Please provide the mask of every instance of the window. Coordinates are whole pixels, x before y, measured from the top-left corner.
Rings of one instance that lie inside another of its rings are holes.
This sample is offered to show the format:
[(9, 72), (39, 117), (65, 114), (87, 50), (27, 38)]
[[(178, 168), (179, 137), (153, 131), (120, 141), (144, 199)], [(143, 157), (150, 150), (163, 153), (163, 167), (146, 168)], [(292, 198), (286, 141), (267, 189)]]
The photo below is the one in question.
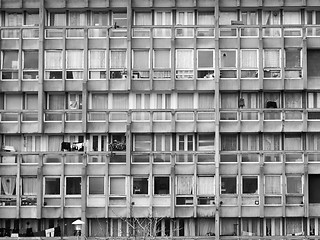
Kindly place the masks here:
[(145, 177), (134, 177), (133, 180), (133, 194), (139, 194), (148, 195), (148, 185), (149, 179)]
[(256, 176), (242, 176), (242, 193), (245, 194), (258, 194), (258, 177)]
[(22, 206), (27, 205), (36, 205), (37, 203), (37, 177), (22, 177), (21, 179), (22, 183), (21, 194), (22, 194), (21, 199), (21, 204)]
[(81, 195), (81, 177), (66, 177), (66, 195)]
[(237, 70), (235, 69), (237, 66), (237, 54), (236, 50), (220, 50), (220, 66), (221, 70), (220, 72), (221, 78), (237, 78)]
[(280, 78), (281, 76), (281, 72), (280, 68), (281, 66), (280, 59), (281, 55), (280, 53), (280, 49), (265, 49), (264, 52), (264, 77), (267, 78)]
[(197, 74), (197, 78), (208, 78), (213, 79), (214, 77), (215, 60), (214, 62), (215, 57), (214, 50), (199, 50), (197, 51), (198, 57), (197, 56), (198, 63), (197, 67), (198, 69)]
[(176, 194), (179, 195), (192, 195), (194, 192), (194, 177), (191, 175), (178, 175), (180, 176), (176, 176)]
[(296, 134), (293, 133), (289, 134), (285, 134), (284, 141), (284, 150), (302, 150), (302, 139), (300, 134)]
[(266, 175), (265, 178), (265, 182), (264, 186), (265, 190), (264, 189), (265, 197), (265, 204), (269, 205), (270, 204), (281, 204), (282, 202), (281, 196), (282, 192), (282, 185), (281, 176)]
[(125, 12), (113, 12), (112, 17), (112, 24), (117, 26), (121, 28), (126, 28), (127, 26), (127, 13)]
[(246, 50), (242, 49), (241, 52), (241, 78), (258, 78), (258, 51), (256, 50)]
[(82, 79), (83, 77), (83, 51), (81, 50), (67, 50), (66, 53), (66, 61), (67, 59), (66, 66), (66, 78), (69, 79)]
[(104, 50), (89, 50), (89, 79), (98, 80), (102, 79), (100, 80), (106, 79), (106, 51)]
[(215, 194), (215, 181), (214, 177), (208, 176), (198, 176), (197, 181), (198, 179), (197, 186), (197, 195), (201, 196), (210, 195), (212, 195), (211, 196)]
[(154, 179), (154, 194), (158, 194), (160, 195), (165, 194), (169, 194), (170, 192), (170, 177), (165, 177), (155, 176)]
[(7, 12), (5, 13), (4, 22), (4, 26), (22, 26), (23, 24), (23, 13), (21, 12)]
[(163, 151), (170, 152), (171, 150), (172, 142), (171, 144), (172, 138), (170, 134), (155, 134), (154, 137), (154, 150), (157, 151)]
[(214, 14), (213, 10), (212, 12), (205, 12), (199, 11), (198, 14), (198, 24), (196, 25), (208, 25), (210, 26), (214, 25)]
[(140, 152), (151, 151), (152, 147), (151, 143), (152, 143), (151, 135), (149, 134), (138, 134), (134, 135), (134, 151)]
[(134, 25), (140, 26), (151, 25), (152, 25), (152, 23), (151, 12), (134, 12)]
[(215, 97), (213, 93), (199, 93), (198, 98), (198, 108), (201, 109), (214, 109), (215, 107), (215, 101), (214, 97)]
[(112, 109), (128, 109), (128, 94), (118, 93), (114, 93), (112, 96)]
[(62, 12), (50, 12), (49, 15), (49, 26), (66, 26), (66, 13)]
[(274, 92), (270, 93), (266, 92), (264, 95), (264, 107), (267, 108), (281, 108), (280, 95), (280, 93), (278, 92)]
[(116, 195), (121, 196), (126, 195), (126, 181), (125, 177), (110, 177), (110, 183), (109, 187), (110, 195)]
[(241, 150), (246, 151), (258, 151), (259, 149), (259, 135), (255, 134), (247, 134), (243, 133), (242, 135), (241, 133)]
[(221, 134), (221, 151), (236, 151), (238, 150), (237, 139), (237, 135), (235, 134)]
[(4, 97), (4, 109), (7, 110), (21, 110), (22, 108), (22, 95), (20, 94), (5, 94)]
[[(170, 50), (168, 49), (159, 49), (154, 50), (154, 68), (157, 69), (166, 69), (170, 68), (171, 64), (171, 59)], [(170, 71), (168, 71), (168, 77), (170, 77)]]
[(108, 146), (107, 136), (103, 135), (92, 135), (91, 137), (92, 151), (107, 151), (107, 144)]
[(149, 79), (150, 75), (149, 68), (150, 70), (150, 61), (149, 50), (133, 50), (132, 60), (133, 76), (132, 74), (133, 79)]
[(237, 177), (235, 176), (221, 176), (221, 186), (220, 184), (221, 190), (220, 188), (221, 194), (237, 194)]
[(198, 137), (198, 151), (214, 151), (214, 135), (212, 134), (199, 134)]
[(177, 151), (194, 151), (194, 136), (192, 135), (178, 135), (177, 138)]
[(177, 16), (176, 20), (176, 24), (179, 25), (193, 25), (194, 23), (194, 12), (190, 11), (189, 13), (188, 11), (182, 12), (179, 11), (178, 13), (177, 11), (176, 18)]
[(0, 181), (1, 179), (1, 190), (0, 195), (8, 195), (13, 196), (11, 195), (16, 195), (16, 177), (14, 176), (1, 176)]
[(18, 72), (19, 66), (18, 55), (18, 51), (12, 50), (5, 50), (7, 51), (2, 51), (2, 66), (1, 64), (2, 72), (2, 80), (18, 79)]
[(192, 93), (178, 93), (178, 109), (193, 109), (194, 104), (193, 103), (194, 100), (193, 95)]
[(281, 135), (279, 134), (265, 133), (263, 136), (263, 149), (267, 151), (277, 151), (281, 150)]
[(82, 94), (70, 93), (68, 93), (68, 107), (66, 108), (74, 110), (77, 109), (82, 109)]
[[(259, 97), (257, 93), (251, 92), (242, 92), (241, 95), (241, 99), (243, 99), (243, 105), (239, 104), (239, 107), (242, 107), (244, 109), (254, 109), (259, 108)], [(240, 103), (239, 101), (238, 103)]]
[(193, 79), (194, 58), (194, 54), (192, 49), (179, 49), (177, 50), (176, 51), (176, 77), (178, 80), (181, 79)]
[(111, 50), (110, 53), (110, 78), (113, 79), (126, 79), (127, 77), (127, 72), (126, 67), (127, 69), (127, 64), (126, 62), (127, 60), (126, 55), (126, 51), (119, 51)]
[(58, 177), (45, 177), (45, 195), (60, 195), (60, 178)]
[(282, 234), (282, 219), (280, 218), (266, 218), (265, 223), (265, 235), (268, 236), (281, 236)]
[(90, 109), (108, 109), (108, 95), (104, 93), (93, 93), (91, 94), (90, 103)]
[(226, 11), (221, 11), (220, 14), (219, 21), (219, 25), (231, 25), (233, 21), (237, 21), (238, 20), (237, 13), (236, 11), (224, 12)]
[(307, 11), (306, 18), (307, 19), (306, 22), (308, 25), (320, 25), (320, 11)]
[(320, 182), (320, 175), (318, 174), (309, 174), (308, 177), (308, 187), (309, 199), (309, 203), (315, 203), (319, 204), (320, 202), (320, 194), (318, 190), (318, 189)]
[(109, 25), (108, 12), (97, 11), (93, 11), (92, 13), (91, 11), (91, 25), (94, 26), (107, 26)]
[(104, 193), (104, 177), (90, 177), (88, 178), (89, 184), (89, 188), (88, 193), (89, 191), (89, 195), (103, 195)]
[(283, 14), (283, 23), (284, 25), (297, 24), (301, 24), (301, 13), (297, 11), (298, 12), (288, 11), (284, 11)]
[(319, 151), (320, 149), (320, 134), (316, 133), (307, 133), (307, 150), (312, 151)]
[(45, 51), (45, 79), (62, 79), (62, 51), (60, 50), (47, 50), (49, 51)]
[(286, 235), (299, 235), (303, 234), (303, 220), (302, 218), (294, 217), (287, 217), (285, 227)]
[(86, 13), (84, 12), (74, 12), (70, 11), (68, 16), (69, 24), (67, 25), (72, 26), (83, 26), (87, 25), (86, 22)]
[(258, 13), (256, 12), (252, 12), (242, 11), (241, 14), (241, 19), (243, 24), (246, 25), (256, 25), (257, 23), (258, 17)]
[(263, 25), (280, 25), (280, 11), (263, 11), (262, 14), (262, 21)]
[(308, 49), (307, 52), (307, 69), (308, 77), (319, 77), (320, 75), (320, 61), (317, 60), (320, 58), (320, 50), (312, 50)]
[(157, 38), (166, 38), (171, 37), (171, 28), (161, 28), (158, 26), (164, 26), (164, 25), (168, 26), (172, 25), (172, 13), (170, 12), (154, 12), (154, 19), (156, 28), (154, 28), (154, 37)]
[(287, 176), (287, 193), (290, 194), (302, 194), (302, 177), (300, 176)]
[(38, 51), (24, 51), (23, 58), (23, 79), (27, 79), (25, 80), (32, 79), (38, 79)]
[(286, 56), (285, 54), (286, 62), (285, 60), (286, 66), (286, 68), (300, 68), (301, 66), (301, 50), (299, 49), (286, 49), (285, 52)]
[[(24, 151), (31, 152), (37, 151), (41, 151), (41, 137), (36, 135), (25, 135), (24, 138), (23, 147), (24, 145)], [(31, 157), (33, 157), (33, 155), (25, 155), (26, 158), (30, 156)]]
[(47, 94), (47, 108), (45, 109), (54, 110), (63, 110), (65, 107), (64, 103), (65, 97), (63, 94), (53, 94), (49, 93), (51, 94)]
[(259, 218), (242, 218), (241, 225), (241, 235), (244, 236), (260, 236), (260, 223)]

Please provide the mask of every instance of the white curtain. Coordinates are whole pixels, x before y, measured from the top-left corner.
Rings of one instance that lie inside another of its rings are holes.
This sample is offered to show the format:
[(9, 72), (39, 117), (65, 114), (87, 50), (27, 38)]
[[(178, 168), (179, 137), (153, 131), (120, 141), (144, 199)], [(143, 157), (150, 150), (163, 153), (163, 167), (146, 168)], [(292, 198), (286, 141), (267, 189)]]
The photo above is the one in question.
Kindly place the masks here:
[(16, 177), (12, 176), (3, 176), (1, 179), (2, 186), (3, 192), (4, 190), (5, 195), (13, 195), (15, 191), (16, 183)]
[(214, 195), (215, 193), (215, 186), (214, 177), (198, 177), (197, 194), (200, 195)]
[(235, 218), (222, 218), (221, 221), (220, 225), (221, 227), (221, 235), (230, 236), (234, 236), (238, 235), (238, 225), (239, 227), (238, 220)]
[(22, 26), (23, 24), (23, 14), (21, 13), (6, 13), (5, 16), (5, 26)]
[(318, 133), (308, 133), (307, 138), (307, 150), (314, 151), (320, 150), (320, 134)]
[(258, 68), (258, 61), (257, 54), (258, 54), (257, 50), (242, 50), (241, 53), (242, 53), (241, 60), (241, 67), (243, 68), (250, 69), (254, 68), (254, 69)]
[(89, 61), (89, 68), (96, 69), (106, 68), (106, 52), (103, 50), (90, 50), (89, 53), (90, 58)]
[(244, 25), (256, 25), (257, 23), (257, 13), (255, 12), (243, 12), (241, 13), (242, 19), (242, 21)]
[(242, 93), (242, 97), (244, 100), (245, 106), (244, 104), (243, 108), (248, 109), (254, 109), (259, 107), (259, 99), (257, 93)]
[(300, 93), (285, 93), (285, 107), (288, 108), (301, 108), (302, 106), (302, 94)]
[(235, 11), (232, 11), (228, 12), (220, 12), (219, 23), (219, 25), (231, 25), (231, 21), (236, 21), (237, 19), (237, 12)]
[(242, 150), (247, 151), (254, 151), (259, 150), (259, 135), (255, 134), (242, 134), (241, 138), (242, 142)]
[(24, 177), (26, 178), (22, 178), (22, 195), (36, 195), (37, 193), (37, 178), (33, 178), (29, 177), (31, 178)]
[(301, 150), (302, 148), (301, 144), (302, 142), (301, 135), (299, 134), (287, 134), (285, 135), (284, 144), (284, 150)]
[(48, 138), (48, 151), (60, 151), (61, 149), (61, 144), (63, 141), (63, 136), (55, 136), (49, 135)]
[(80, 12), (69, 12), (69, 26), (84, 26), (88, 25), (86, 23), (86, 13)]
[(63, 110), (65, 108), (64, 103), (65, 96), (62, 94), (50, 94), (48, 98), (48, 109), (51, 110)]
[(283, 14), (284, 15), (283, 18), (283, 24), (301, 24), (301, 16), (300, 12), (295, 12), (291, 11), (293, 12), (284, 11)]
[(126, 51), (111, 51), (110, 54), (110, 68), (121, 69), (126, 68)]
[(193, 94), (191, 93), (179, 93), (178, 96), (178, 108), (181, 109), (193, 109)]
[(280, 12), (278, 11), (263, 11), (262, 13), (262, 17), (263, 25), (280, 25)]
[(196, 235), (199, 236), (212, 236), (213, 233), (215, 233), (215, 219), (211, 218), (197, 218), (197, 231)]
[(66, 53), (67, 60), (66, 67), (69, 69), (83, 69), (83, 51), (81, 50), (67, 50)]
[(319, 108), (320, 106), (320, 93), (308, 93), (308, 108)]
[(152, 23), (151, 12), (135, 12), (135, 25), (151, 25)]
[(280, 66), (280, 50), (264, 50), (264, 67), (271, 68), (279, 68)]
[(231, 93), (224, 93), (222, 94), (221, 95), (221, 108), (224, 109), (237, 109), (238, 107), (238, 98), (237, 94)]
[(110, 180), (110, 195), (125, 195), (125, 182), (126, 182), (124, 177), (111, 177)]
[(93, 93), (91, 99), (91, 104), (92, 104), (91, 108), (94, 109), (107, 109), (108, 107), (108, 95), (105, 94)]
[(279, 151), (280, 149), (280, 138), (281, 138), (280, 134), (265, 134), (264, 137), (264, 142), (263, 146), (264, 150), (271, 151), (271, 150), (275, 151)]
[(177, 15), (177, 23), (175, 24), (180, 25), (193, 25), (193, 19), (194, 13), (192, 12), (178, 12)]
[(189, 49), (180, 49), (176, 50), (176, 68), (179, 69), (192, 69), (194, 68), (193, 63), (194, 61), (193, 50)]
[(56, 50), (52, 51), (46, 51), (45, 54), (45, 68), (48, 69), (62, 69), (62, 51), (60, 50)]
[(199, 109), (213, 109), (215, 108), (214, 97), (214, 93), (199, 93), (198, 101)]
[(171, 19), (172, 17), (171, 12), (155, 12), (155, 24), (158, 25), (171, 25), (172, 19)]
[(214, 25), (214, 13), (212, 12), (198, 12), (198, 25), (212, 25), (210, 26)]
[(4, 144), (7, 146), (13, 146), (16, 151), (21, 151), (21, 137), (19, 136), (10, 135), (6, 135), (4, 140)]
[(292, 218), (288, 217), (287, 219), (286, 217), (286, 234), (302, 233), (301, 232), (303, 231), (302, 226), (302, 218)]
[(128, 109), (128, 94), (124, 94), (118, 93), (117, 94), (113, 94), (112, 109)]
[(186, 175), (185, 176), (181, 175), (183, 176), (177, 176), (177, 187), (176, 185), (177, 191), (177, 195), (188, 195), (193, 194), (194, 180), (194, 176), (190, 176)]
[(265, 194), (281, 194), (281, 176), (265, 176)]
[(37, 13), (30, 13), (26, 12), (25, 15), (25, 17), (26, 25), (30, 25), (39, 24), (39, 14)]

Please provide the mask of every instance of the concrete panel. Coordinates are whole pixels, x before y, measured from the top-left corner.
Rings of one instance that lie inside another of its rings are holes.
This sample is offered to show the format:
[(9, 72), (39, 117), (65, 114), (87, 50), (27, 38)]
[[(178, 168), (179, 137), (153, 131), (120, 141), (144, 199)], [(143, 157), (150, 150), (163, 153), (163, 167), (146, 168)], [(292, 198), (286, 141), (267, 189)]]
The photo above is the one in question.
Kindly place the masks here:
[(21, 83), (22, 92), (23, 91), (27, 92), (30, 91), (34, 91), (32, 92), (38, 91), (38, 82), (37, 80), (33, 80), (29, 81), (23, 80)]
[(65, 175), (68, 176), (80, 176), (82, 175), (82, 171), (83, 165), (82, 163), (80, 164), (64, 164), (65, 171)]
[(227, 132), (239, 132), (240, 130), (240, 122), (238, 121), (220, 121), (220, 131), (224, 133)]
[(257, 176), (260, 172), (260, 167), (259, 163), (242, 163), (241, 166), (241, 174), (244, 175), (256, 174)]
[(126, 207), (109, 207), (108, 210), (108, 217), (117, 218), (126, 217), (130, 216), (128, 214), (128, 211)]
[(42, 210), (42, 217), (45, 218), (61, 218), (62, 216), (61, 207), (43, 207)]
[(214, 132), (215, 130), (215, 123), (214, 121), (210, 122), (199, 122), (199, 120), (196, 124), (196, 131), (200, 133), (203, 132), (203, 133)]
[(21, 165), (20, 168), (20, 175), (23, 176), (37, 176), (38, 167), (37, 162), (35, 165), (31, 164), (25, 165)]
[(65, 91), (82, 91), (83, 81), (81, 80), (66, 80), (65, 83)]
[(109, 89), (112, 90), (127, 90), (128, 88), (128, 81), (131, 81), (128, 79), (119, 79), (115, 80), (110, 80), (109, 83)]
[(171, 121), (169, 122), (152, 122), (152, 132), (159, 132), (163, 133), (168, 132), (166, 133), (171, 132), (172, 132), (172, 126)]
[(149, 121), (145, 121), (147, 122), (132, 122), (131, 125), (131, 132), (136, 133), (136, 132), (140, 133), (144, 132), (146, 133), (150, 133), (152, 128), (152, 127)]
[(83, 132), (82, 127), (82, 121), (80, 122), (65, 122), (65, 127), (64, 132), (67, 133), (81, 133)]
[(238, 167), (237, 163), (229, 163), (231, 164), (227, 163), (223, 163), (221, 164), (220, 165), (220, 174), (223, 175), (236, 175), (238, 172)]
[(132, 216), (136, 218), (145, 218), (150, 216), (150, 208), (148, 206), (144, 207), (140, 207), (134, 206), (132, 209)]
[(239, 80), (237, 79), (221, 79), (219, 82), (219, 86), (220, 90), (238, 90), (240, 86)]
[(212, 80), (197, 80), (196, 85), (196, 89), (199, 90), (213, 90), (211, 91), (215, 90), (215, 83), (214, 79), (210, 79)]
[(188, 48), (193, 49), (194, 47), (194, 38), (185, 38), (187, 39), (181, 38), (176, 38), (175, 41), (175, 47), (178, 48)]
[(21, 125), (21, 132), (24, 133), (37, 133), (38, 131), (38, 122), (22, 122)]
[(17, 165), (1, 165), (0, 170), (1, 177), (2, 176), (16, 176), (18, 171), (17, 170)]
[(26, 218), (28, 219), (37, 218), (37, 207), (35, 206), (29, 206), (25, 207), (21, 206), (20, 209), (20, 218)]
[(195, 122), (191, 121), (193, 122), (180, 122), (176, 121), (175, 131), (180, 133), (185, 132), (194, 132), (195, 128)]
[(165, 207), (153, 206), (152, 211), (152, 215), (153, 217), (162, 218), (168, 218), (172, 217), (171, 214), (171, 208), (168, 206)]
[(285, 166), (285, 170), (287, 174), (292, 174), (297, 173), (297, 174), (301, 173), (300, 174), (304, 172), (304, 165), (301, 161), (301, 163), (286, 163)]
[(194, 207), (192, 206), (186, 207), (182, 207), (178, 206), (180, 207), (175, 207), (175, 217), (186, 217), (186, 218), (190, 217), (194, 217)]
[(106, 122), (87, 122), (87, 132), (90, 133), (95, 133), (108, 132), (108, 123)]
[(63, 214), (65, 218), (81, 218), (81, 207), (64, 207), (64, 214)]
[(176, 164), (175, 167), (175, 174), (179, 175), (180, 174), (184, 175), (185, 174), (193, 175), (194, 173), (195, 165), (193, 164)]
[(165, 196), (154, 196), (152, 200), (152, 206), (163, 206), (161, 207), (167, 206), (165, 207), (170, 208), (171, 202), (171, 197)]
[(132, 80), (131, 83), (131, 88), (132, 90), (143, 91), (149, 91), (151, 90), (150, 81), (151, 80)]
[(53, 133), (64, 132), (62, 131), (63, 127), (63, 123), (61, 122), (45, 122), (44, 125), (44, 132), (47, 133)]
[(8, 81), (1, 81), (1, 90), (2, 92), (9, 91), (20, 91), (20, 85), (18, 80), (12, 80)]
[(19, 129), (19, 123), (17, 122), (11, 122), (13, 123), (5, 122), (1, 122), (0, 127), (0, 132), (3, 133), (16, 133), (20, 132)]
[(259, 217), (260, 215), (260, 207), (258, 206), (242, 206), (241, 209), (241, 217)]
[(141, 174), (139, 175), (149, 175), (150, 173), (150, 164), (148, 163), (146, 164), (131, 164), (131, 174), (133, 175), (137, 174), (137, 175)]
[(303, 79), (286, 79), (285, 78), (284, 83), (285, 90), (303, 90), (304, 86), (304, 82)]
[(214, 205), (212, 206), (197, 206), (196, 213), (197, 213), (197, 217), (213, 217), (215, 216), (216, 208)]
[(170, 78), (169, 80), (153, 80), (153, 90), (167, 90), (169, 91), (173, 89), (173, 82)]
[(300, 206), (286, 206), (285, 211), (285, 216), (288, 217), (303, 217), (304, 215), (304, 209), (303, 205), (298, 205)]
[(215, 173), (215, 164), (197, 164), (197, 174), (200, 175), (214, 175)]
[(256, 90), (260, 90), (260, 80), (258, 79), (240, 79), (240, 86), (241, 90), (249, 90), (251, 91)]
[(129, 174), (126, 172), (128, 171), (127, 168), (126, 164), (109, 164), (109, 174), (110, 176), (114, 175), (116, 176)]
[(1, 39), (1, 44), (0, 42), (2, 50), (9, 50), (13, 49), (18, 50), (19, 48), (19, 40), (17, 39)]
[(111, 38), (109, 43), (110, 45), (110, 47), (111, 49), (116, 48), (127, 48), (127, 38)]
[(132, 49), (139, 48), (144, 49), (148, 49), (148, 51), (151, 45), (150, 42), (151, 44), (150, 38), (132, 38)]
[(64, 91), (64, 82), (61, 80), (44, 80), (44, 91)]
[(221, 206), (220, 209), (220, 217), (238, 217), (239, 215), (239, 207), (237, 206)]
[(105, 211), (106, 213), (104, 206), (103, 208), (101, 207), (87, 207), (86, 210), (86, 217), (89, 218), (103, 218), (107, 217), (105, 215)]
[(88, 82), (87, 80), (87, 85), (88, 91), (107, 91), (108, 89), (108, 87), (107, 80), (89, 80)]
[(282, 206), (265, 206), (264, 209), (264, 216), (267, 217), (282, 217), (283, 213), (282, 215)]
[(263, 168), (264, 175), (265, 174), (282, 174), (282, 163), (264, 163)]
[(176, 80), (175, 82), (175, 86), (176, 90), (195, 90), (194, 83), (193, 79), (188, 79), (190, 80)]
[(171, 173), (171, 164), (169, 163), (167, 164), (153, 164), (153, 169), (152, 171), (154, 175), (160, 174), (165, 175), (170, 175)]
[(318, 217), (320, 214), (320, 204), (309, 204), (309, 217)]
[(102, 38), (104, 39), (89, 39), (88, 42), (88, 48), (89, 50), (94, 49), (105, 49), (107, 47), (107, 43), (106, 38)]
[(196, 45), (197, 49), (202, 48), (207, 49), (211, 48), (215, 48), (215, 41), (214, 37), (210, 38), (197, 38), (196, 41)]

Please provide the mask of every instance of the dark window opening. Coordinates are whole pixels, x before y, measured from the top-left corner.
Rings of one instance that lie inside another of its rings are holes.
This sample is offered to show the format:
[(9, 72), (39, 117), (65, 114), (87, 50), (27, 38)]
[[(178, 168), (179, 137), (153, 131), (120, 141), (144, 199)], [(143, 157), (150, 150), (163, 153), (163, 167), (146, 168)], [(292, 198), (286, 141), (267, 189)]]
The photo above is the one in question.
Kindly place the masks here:
[(320, 181), (320, 174), (311, 174), (313, 175), (309, 175), (309, 187), (308, 192), (309, 190), (309, 203), (320, 203), (320, 193), (319, 189)]
[(154, 182), (154, 194), (169, 194), (169, 177), (155, 177)]
[(134, 178), (133, 181), (133, 194), (148, 194), (148, 178)]
[(308, 76), (313, 77), (320, 76), (320, 60), (319, 62), (320, 56), (320, 50), (308, 50), (307, 53), (307, 72)]
[(77, 195), (81, 194), (81, 177), (67, 177), (66, 180), (66, 194), (69, 195)]
[(221, 177), (221, 194), (236, 194), (236, 177)]

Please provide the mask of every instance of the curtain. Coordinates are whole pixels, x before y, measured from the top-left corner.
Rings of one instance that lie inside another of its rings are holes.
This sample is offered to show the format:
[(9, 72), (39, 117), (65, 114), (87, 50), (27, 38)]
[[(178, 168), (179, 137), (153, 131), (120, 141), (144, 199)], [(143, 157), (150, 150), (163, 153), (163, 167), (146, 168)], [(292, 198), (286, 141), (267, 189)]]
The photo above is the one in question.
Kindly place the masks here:
[(155, 140), (155, 151), (170, 151), (171, 143), (171, 135), (159, 134), (155, 134), (154, 138)]
[(308, 108), (320, 108), (320, 93), (308, 93)]
[(241, 67), (244, 68), (250, 69), (255, 68), (255, 69), (258, 68), (258, 61), (257, 54), (258, 54), (257, 50), (243, 50), (241, 51), (242, 55), (241, 58), (242, 62)]
[(4, 144), (7, 146), (13, 146), (16, 151), (21, 151), (21, 137), (19, 136), (10, 135), (6, 135), (4, 140)]
[(150, 94), (136, 94), (136, 105), (135, 103), (136, 109), (150, 109)]
[(178, 96), (178, 108), (181, 109), (193, 109), (193, 94), (191, 93), (179, 93)]
[(231, 21), (235, 21), (239, 18), (237, 18), (237, 12), (235, 11), (231, 11), (233, 12), (220, 12), (219, 25), (231, 25)]
[(198, 103), (199, 105), (199, 109), (213, 109), (215, 108), (214, 97), (214, 93), (199, 93)]
[(2, 186), (3, 192), (4, 190), (5, 195), (13, 195), (15, 191), (16, 183), (16, 177), (12, 176), (3, 176), (1, 179)]
[(37, 178), (33, 178), (29, 177), (31, 178), (22, 178), (22, 195), (36, 195), (37, 193)]
[(67, 49), (66, 54), (67, 59), (66, 68), (73, 69), (82, 69), (83, 67), (83, 51), (81, 50), (68, 50)]
[(195, 236), (195, 220), (193, 219), (184, 219), (184, 236)]
[(292, 12), (284, 11), (283, 14), (284, 15), (283, 18), (283, 24), (301, 24), (301, 19), (300, 12)]
[(39, 24), (39, 14), (37, 13), (30, 13), (26, 12), (25, 15), (26, 26), (27, 25), (32, 25)]
[(215, 193), (215, 186), (214, 177), (198, 177), (197, 194), (200, 195), (214, 195)]
[(69, 26), (83, 26), (87, 25), (86, 22), (86, 13), (78, 12), (69, 12)]
[(250, 236), (257, 236), (259, 233), (259, 219), (249, 218), (243, 218), (241, 228), (242, 226), (242, 235), (245, 236), (245, 235)]
[(301, 232), (303, 231), (302, 226), (302, 218), (286, 218), (286, 234), (302, 233)]
[(89, 53), (90, 58), (89, 61), (89, 68), (96, 69), (106, 68), (106, 52), (103, 50), (90, 50)]
[(287, 176), (287, 193), (290, 194), (301, 194), (302, 192), (302, 180), (301, 176)]
[(92, 218), (87, 220), (89, 220), (89, 222), (90, 236), (99, 237), (104, 237), (108, 236), (106, 234), (107, 224), (106, 219), (102, 218)]
[(302, 150), (302, 146), (301, 145), (302, 141), (301, 136), (300, 134), (287, 134), (285, 135), (284, 144), (284, 150)]
[(277, 11), (264, 11), (262, 12), (263, 16), (262, 14), (263, 25), (280, 25), (280, 13)]
[(152, 23), (151, 12), (135, 12), (135, 25), (151, 25)]
[(110, 54), (110, 68), (112, 68), (121, 69), (126, 68), (126, 51), (111, 51)]
[(212, 236), (212, 235), (215, 231), (215, 221), (214, 219), (206, 218), (198, 218), (197, 221), (197, 231), (196, 235), (199, 236)]
[(257, 13), (255, 12), (243, 12), (241, 13), (242, 17), (242, 21), (244, 25), (256, 25), (257, 23)]
[(242, 142), (242, 150), (245, 151), (254, 151), (259, 150), (259, 135), (247, 134), (242, 134), (241, 138)]
[(154, 50), (154, 68), (170, 68), (170, 61), (171, 63), (170, 56), (170, 50)]
[(214, 13), (212, 12), (198, 12), (198, 25), (210, 25), (210, 26), (214, 25)]
[(238, 234), (238, 222), (236, 218), (222, 218), (221, 221), (220, 225), (221, 227), (221, 235), (226, 236), (237, 236)]
[(60, 50), (57, 50), (53, 51), (46, 51), (45, 54), (45, 68), (48, 69), (62, 69), (62, 51)]
[(177, 15), (177, 23), (175, 24), (180, 25), (192, 25), (193, 23), (193, 12), (178, 12)]
[(51, 12), (50, 15), (50, 26), (66, 26), (66, 13), (55, 13)]
[(5, 26), (22, 26), (23, 24), (23, 14), (21, 13), (6, 13), (5, 16)]
[(91, 95), (91, 104), (92, 104), (91, 108), (94, 109), (108, 109), (108, 95), (104, 94), (94, 93)]
[(279, 68), (280, 66), (280, 50), (264, 50), (264, 67), (271, 68)]
[(194, 180), (194, 176), (187, 176), (189, 175), (183, 176), (177, 176), (177, 195), (188, 195), (193, 194)]
[(26, 95), (25, 96), (25, 104), (24, 109), (33, 110), (37, 110), (38, 108), (38, 95), (36, 94), (28, 94)]
[(147, 134), (136, 134), (134, 140), (134, 151), (151, 151), (151, 141), (152, 143), (151, 135)]
[(276, 102), (277, 106), (277, 108), (280, 108), (280, 93), (265, 93), (264, 96), (264, 107), (268, 106), (267, 105), (267, 102), (273, 101), (271, 102)]
[(258, 100), (259, 102), (259, 99), (257, 93), (242, 93), (242, 97), (244, 100), (245, 106), (244, 104), (243, 108), (248, 109), (254, 109), (259, 107)]
[(233, 134), (225, 134), (221, 135), (221, 150), (224, 151), (236, 151), (237, 149), (237, 135)]
[(265, 176), (265, 194), (281, 194), (281, 176)]
[(193, 50), (189, 49), (179, 49), (177, 50), (176, 51), (176, 68), (179, 69), (192, 69), (194, 68), (193, 63), (194, 62), (193, 55)]
[(149, 51), (142, 51), (134, 50), (133, 53), (133, 69), (149, 69)]
[(285, 108), (301, 108), (302, 106), (302, 94), (300, 93), (285, 93)]
[(320, 150), (320, 134), (318, 133), (308, 133), (307, 136), (307, 150), (314, 151)]
[(112, 109), (128, 109), (128, 94), (122, 94), (119, 93), (111, 95), (113, 96)]
[(24, 141), (25, 151), (29, 151), (27, 152), (34, 151), (40, 151), (41, 149), (41, 137), (39, 136), (26, 136), (24, 139)]
[(155, 12), (155, 21), (156, 25), (171, 25), (172, 20), (171, 17), (171, 12)]
[(221, 108), (224, 109), (234, 109), (238, 108), (238, 99), (237, 94), (231, 93), (224, 93), (222, 94), (221, 95)]
[(53, 136), (49, 135), (48, 138), (48, 151), (60, 151), (61, 149), (61, 144), (63, 141), (63, 136)]
[(271, 151), (271, 150), (275, 151), (279, 151), (280, 149), (280, 138), (281, 138), (280, 134), (265, 134), (264, 137), (264, 142), (263, 146), (264, 150)]
[(62, 94), (50, 94), (48, 97), (48, 109), (51, 110), (63, 110), (65, 108), (64, 103), (65, 96)]

